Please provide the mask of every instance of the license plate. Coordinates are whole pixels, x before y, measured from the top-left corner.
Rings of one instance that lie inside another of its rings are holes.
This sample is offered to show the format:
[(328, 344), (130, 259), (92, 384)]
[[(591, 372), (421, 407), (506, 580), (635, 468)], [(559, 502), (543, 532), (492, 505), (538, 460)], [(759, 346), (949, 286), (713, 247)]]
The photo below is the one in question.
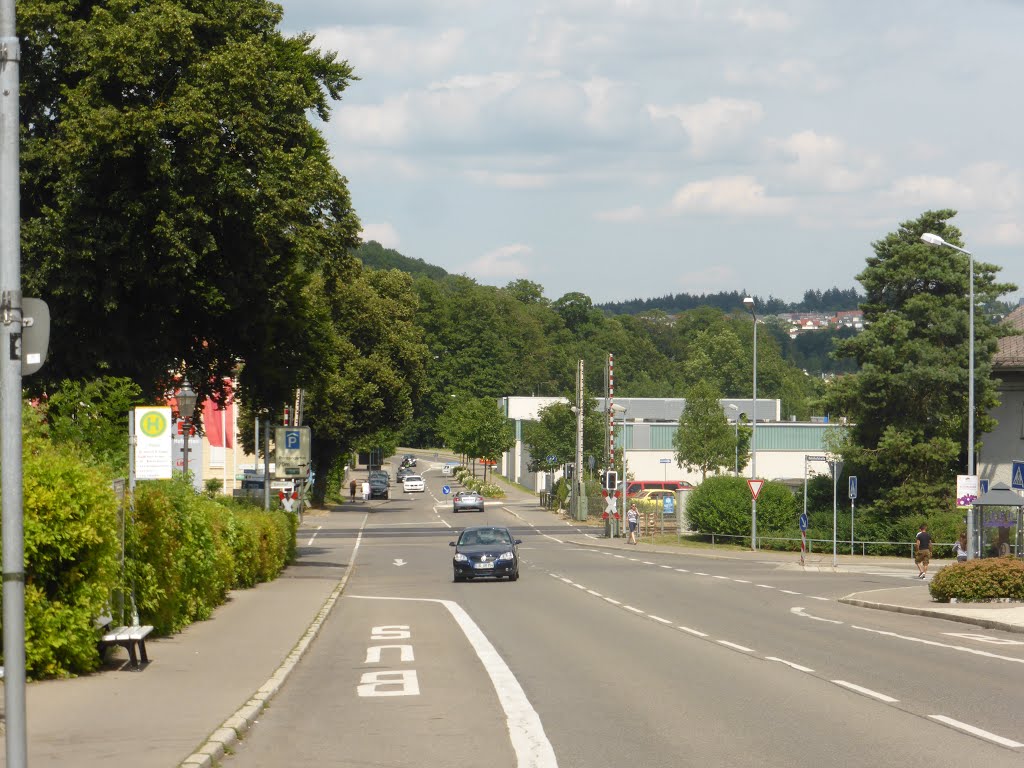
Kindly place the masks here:
[(494, 562), (479, 562), (474, 564), (474, 567), (478, 569), (494, 569)]

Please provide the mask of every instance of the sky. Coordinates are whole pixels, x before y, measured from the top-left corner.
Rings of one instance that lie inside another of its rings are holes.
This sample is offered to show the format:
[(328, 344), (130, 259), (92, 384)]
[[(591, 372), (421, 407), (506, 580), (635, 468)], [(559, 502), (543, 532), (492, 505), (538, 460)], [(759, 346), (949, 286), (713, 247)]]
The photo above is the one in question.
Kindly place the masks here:
[(284, 33), (312, 32), (316, 45), (350, 62), (357, 76), (322, 128), (339, 171), (347, 178), (365, 238), (484, 284), (500, 286), (521, 278), (541, 284), (549, 300), (577, 290), (597, 302), (735, 290), (797, 302), (808, 289), (855, 288), (873, 243), (928, 209), (954, 208), (965, 246), (979, 261), (1002, 266), (1001, 279), (1024, 287), (1024, 104), (1020, 86), (1024, 63), (1024, 0), (861, 0), (857, 2), (708, 0), (282, 0)]

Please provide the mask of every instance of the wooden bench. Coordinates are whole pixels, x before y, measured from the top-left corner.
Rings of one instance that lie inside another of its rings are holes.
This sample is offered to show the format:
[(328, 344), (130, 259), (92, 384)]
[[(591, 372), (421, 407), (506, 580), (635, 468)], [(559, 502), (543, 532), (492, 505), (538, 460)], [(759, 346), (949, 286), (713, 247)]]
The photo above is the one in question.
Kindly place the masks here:
[(146, 650), (145, 640), (149, 633), (153, 630), (153, 626), (123, 626), (112, 628), (106, 627), (99, 643), (101, 653), (108, 647), (112, 645), (118, 645), (125, 648), (129, 654), (130, 662), (132, 667), (140, 667), (140, 662), (147, 665), (149, 661)]

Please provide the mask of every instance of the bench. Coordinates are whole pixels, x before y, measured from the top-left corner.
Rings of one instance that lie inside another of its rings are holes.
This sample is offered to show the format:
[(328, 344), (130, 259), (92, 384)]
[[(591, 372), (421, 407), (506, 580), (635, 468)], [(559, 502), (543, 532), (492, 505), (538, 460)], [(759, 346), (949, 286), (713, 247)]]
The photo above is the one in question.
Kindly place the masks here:
[(153, 626), (123, 626), (112, 628), (106, 627), (102, 636), (99, 641), (99, 646), (101, 654), (108, 647), (112, 645), (118, 645), (125, 648), (129, 654), (130, 662), (132, 667), (140, 667), (140, 662), (147, 665), (149, 661), (146, 650), (145, 640), (149, 633), (153, 630)]

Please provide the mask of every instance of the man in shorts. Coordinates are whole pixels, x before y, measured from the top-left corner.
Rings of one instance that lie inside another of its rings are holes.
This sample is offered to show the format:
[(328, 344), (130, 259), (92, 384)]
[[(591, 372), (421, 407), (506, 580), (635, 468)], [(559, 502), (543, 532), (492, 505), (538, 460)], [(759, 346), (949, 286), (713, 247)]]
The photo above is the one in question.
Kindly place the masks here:
[(927, 575), (927, 571), (930, 559), (932, 541), (930, 535), (927, 531), (927, 524), (922, 524), (915, 540), (915, 555), (914, 559), (919, 572), (918, 578), (925, 579)]

